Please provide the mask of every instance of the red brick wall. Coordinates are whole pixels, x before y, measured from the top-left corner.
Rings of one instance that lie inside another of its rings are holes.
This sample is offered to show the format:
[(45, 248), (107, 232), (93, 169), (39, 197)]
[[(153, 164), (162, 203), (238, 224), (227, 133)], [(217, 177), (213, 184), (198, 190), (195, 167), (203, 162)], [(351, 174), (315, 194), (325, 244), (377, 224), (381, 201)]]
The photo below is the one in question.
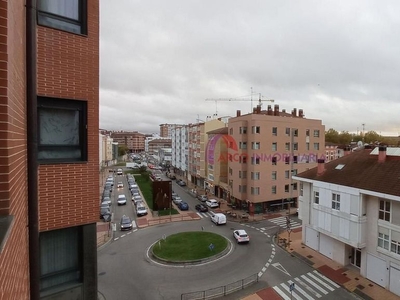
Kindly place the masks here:
[(12, 215), (14, 219), (10, 234), (0, 255), (0, 299), (14, 300), (29, 299), (29, 277), (27, 215), (27, 181), (26, 108), (25, 102), (26, 98), (25, 65), (25, 0), (20, 0), (0, 1), (0, 137), (0, 215)]
[(38, 47), (37, 55), (38, 71), (38, 95), (69, 99), (87, 100), (88, 105), (88, 162), (82, 163), (46, 165), (39, 165), (39, 205), (40, 231), (48, 230), (96, 222), (99, 218), (99, 68), (99, 0), (88, 0), (88, 32), (87, 36), (78, 35), (38, 25), (37, 35)]

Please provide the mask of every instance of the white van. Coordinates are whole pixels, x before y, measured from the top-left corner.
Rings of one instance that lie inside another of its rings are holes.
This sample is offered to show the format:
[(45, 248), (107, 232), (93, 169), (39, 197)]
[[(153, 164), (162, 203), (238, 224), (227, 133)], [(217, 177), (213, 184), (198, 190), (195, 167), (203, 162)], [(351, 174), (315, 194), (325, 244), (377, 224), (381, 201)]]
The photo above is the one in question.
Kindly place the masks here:
[(123, 171), (120, 167), (118, 170), (117, 168), (117, 175), (123, 175)]
[(217, 225), (221, 225), (226, 224), (226, 216), (222, 213), (213, 213), (211, 217), (211, 221), (215, 223)]

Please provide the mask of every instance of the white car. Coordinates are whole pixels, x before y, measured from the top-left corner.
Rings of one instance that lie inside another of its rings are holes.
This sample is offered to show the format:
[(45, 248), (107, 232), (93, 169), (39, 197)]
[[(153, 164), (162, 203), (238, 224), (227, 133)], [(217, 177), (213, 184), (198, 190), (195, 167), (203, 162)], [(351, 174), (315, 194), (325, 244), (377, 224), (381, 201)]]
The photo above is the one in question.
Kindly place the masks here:
[(117, 201), (118, 205), (126, 205), (127, 202), (126, 197), (125, 195), (118, 195)]
[(213, 199), (208, 199), (210, 200), (206, 200), (206, 205), (211, 208), (218, 208), (219, 206), (219, 204), (217, 200)]
[(136, 208), (137, 217), (138, 216), (148, 215), (147, 214), (147, 210), (145, 206), (143, 205), (138, 205)]
[(118, 182), (117, 184), (117, 188), (123, 188), (124, 184), (123, 186), (123, 182)]
[(249, 243), (250, 239), (250, 238), (245, 230), (234, 230), (233, 235), (237, 242), (238, 243)]
[(175, 196), (172, 201), (177, 205), (181, 202), (183, 201), (180, 196)]

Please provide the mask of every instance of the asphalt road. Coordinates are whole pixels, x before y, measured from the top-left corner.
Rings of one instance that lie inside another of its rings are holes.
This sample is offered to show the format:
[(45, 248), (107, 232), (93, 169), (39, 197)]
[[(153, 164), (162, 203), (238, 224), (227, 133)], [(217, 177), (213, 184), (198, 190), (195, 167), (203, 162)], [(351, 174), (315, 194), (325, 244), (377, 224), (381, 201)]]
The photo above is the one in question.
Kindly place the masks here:
[[(259, 274), (259, 281), (256, 285), (237, 293), (226, 296), (223, 300), (239, 299), (258, 289), (270, 287), (277, 288), (286, 293), (286, 297), (290, 297), (288, 291), (283, 291), (291, 282), (295, 282), (296, 286), (293, 292), (293, 299), (306, 299), (298, 289), (311, 295), (311, 299), (357, 299), (354, 295), (341, 288), (334, 287), (329, 290), (317, 281), (309, 283), (304, 280), (296, 281), (305, 277), (314, 278), (313, 268), (279, 248), (274, 246), (270, 236), (277, 232), (277, 224), (267, 220), (256, 223), (241, 224), (229, 221), (227, 225), (216, 226), (206, 217), (198, 221), (175, 222), (138, 230), (129, 234), (119, 231), (119, 220), (123, 214), (127, 215), (136, 220), (134, 206), (130, 199), (130, 194), (127, 184), (126, 176), (116, 176), (115, 181), (115, 188), (113, 192), (113, 219), (117, 224), (117, 230), (113, 236), (119, 238), (98, 252), (98, 282), (99, 290), (107, 300), (141, 299), (158, 300), (180, 299), (182, 293), (206, 290), (229, 284), (255, 274)], [(161, 265), (151, 260), (148, 255), (149, 247), (163, 237), (182, 231), (196, 231), (201, 229), (218, 233), (226, 237), (232, 244), (232, 251), (224, 257), (212, 262), (203, 265), (179, 267)], [(232, 236), (233, 229), (245, 229), (251, 237), (251, 243), (243, 245), (237, 245)], [(184, 201), (188, 202), (191, 210), (199, 201), (187, 193), (186, 187), (181, 187), (173, 183), (173, 188), (181, 197)], [(117, 195), (122, 193), (128, 197), (127, 205), (117, 206), (116, 201)], [(116, 187), (118, 181), (124, 181), (124, 188), (119, 190)], [(310, 291), (311, 286), (314, 292)]]
[[(232, 234), (233, 229), (240, 228), (238, 223), (221, 226), (215, 226), (211, 221), (205, 220), (191, 221), (167, 224), (139, 230), (112, 243), (98, 253), (99, 291), (108, 299), (144, 299), (155, 300), (180, 299), (182, 293), (208, 289), (228, 284), (259, 272), (270, 258), (272, 251), (270, 240), (266, 235), (258, 231), (249, 229), (248, 232), (251, 236), (251, 243), (242, 245), (237, 245), (234, 240)], [(183, 231), (200, 231), (202, 226), (204, 230), (219, 233), (232, 242), (232, 251), (224, 257), (216, 261), (201, 265), (180, 267), (172, 266), (164, 266), (152, 261), (148, 256), (148, 251), (151, 246), (165, 235), (167, 237), (172, 234)]]

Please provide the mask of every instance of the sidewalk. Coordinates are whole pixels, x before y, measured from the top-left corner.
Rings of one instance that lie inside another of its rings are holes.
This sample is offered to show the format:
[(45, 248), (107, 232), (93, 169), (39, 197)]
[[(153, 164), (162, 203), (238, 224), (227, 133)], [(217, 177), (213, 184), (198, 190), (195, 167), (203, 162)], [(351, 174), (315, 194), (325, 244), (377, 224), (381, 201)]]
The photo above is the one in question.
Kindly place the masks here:
[[(300, 228), (292, 230), (290, 237), (290, 246), (286, 248), (287, 251), (301, 260), (307, 263), (323, 275), (327, 277), (349, 291), (355, 294), (360, 298), (368, 300), (373, 299), (398, 300), (399, 297), (371, 281), (361, 276), (358, 269), (352, 266), (343, 266), (336, 263), (332, 260), (326, 257), (303, 244), (301, 239), (302, 235), (302, 230)], [(244, 300), (261, 300), (282, 299), (271, 287), (259, 291), (241, 299)], [(283, 232), (279, 235), (277, 240), (288, 238), (288, 232)]]

